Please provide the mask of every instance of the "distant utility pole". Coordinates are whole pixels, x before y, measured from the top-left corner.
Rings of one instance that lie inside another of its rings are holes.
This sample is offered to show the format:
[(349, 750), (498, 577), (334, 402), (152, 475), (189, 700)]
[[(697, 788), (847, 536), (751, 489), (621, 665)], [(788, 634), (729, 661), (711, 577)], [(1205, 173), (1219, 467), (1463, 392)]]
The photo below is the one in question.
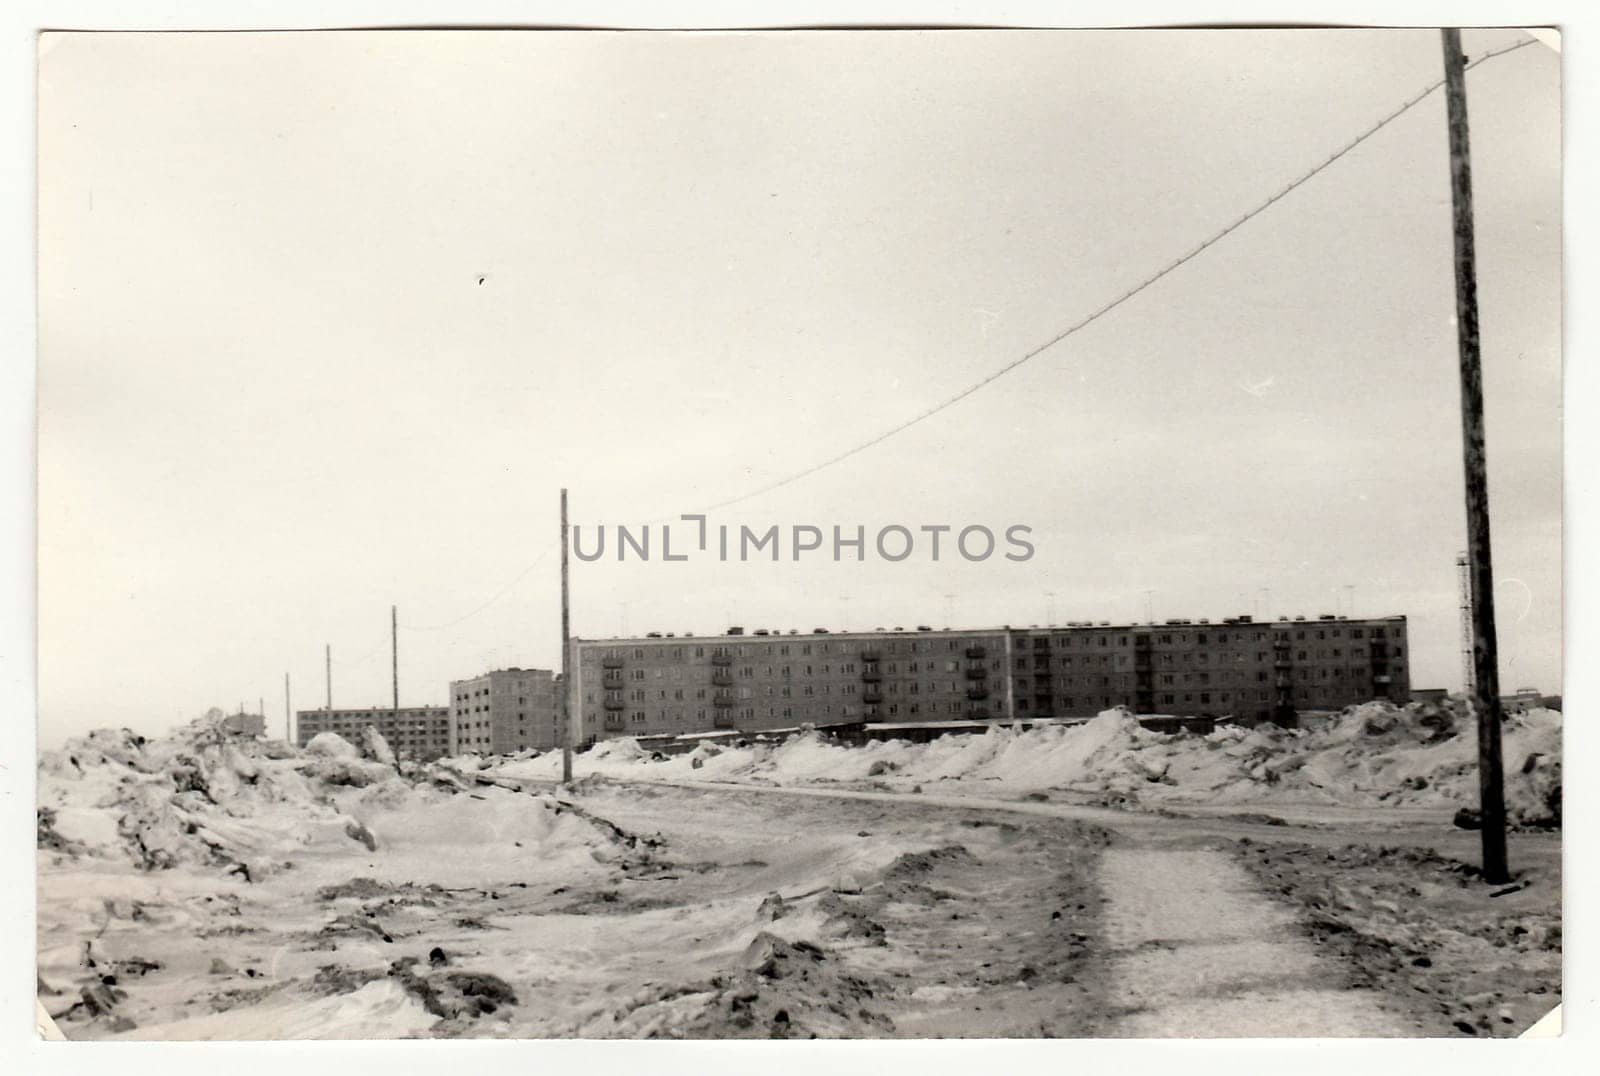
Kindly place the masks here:
[(1454, 227), (1454, 256), (1469, 568), (1471, 583), (1475, 708), (1477, 712), (1482, 864), (1485, 880), (1493, 885), (1509, 881), (1505, 828), (1501, 726), (1487, 482), (1481, 360), (1476, 286), (1474, 229), (1464, 60), (1458, 29), (1442, 29)]
[(398, 687), (397, 614), (397, 606), (391, 605), (391, 638), (393, 710), (398, 715), (399, 704)]
[(561, 590), (561, 663), (563, 683), (561, 711), (562, 783), (569, 784), (572, 780), (572, 702), (573, 686), (571, 666), (569, 565), (568, 538), (567, 490), (563, 487), (560, 492)]
[(326, 696), (326, 710), (332, 711), (331, 677), (331, 644), (325, 644), (325, 674)]
[(258, 697), (258, 713), (265, 719), (264, 697)]

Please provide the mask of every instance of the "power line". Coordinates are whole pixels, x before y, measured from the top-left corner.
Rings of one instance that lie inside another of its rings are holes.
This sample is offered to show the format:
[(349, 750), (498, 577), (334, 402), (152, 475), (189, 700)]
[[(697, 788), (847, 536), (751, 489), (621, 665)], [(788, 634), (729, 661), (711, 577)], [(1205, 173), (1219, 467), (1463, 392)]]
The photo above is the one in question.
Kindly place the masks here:
[(485, 601), (465, 614), (443, 624), (422, 626), (404, 625), (399, 626), (405, 631), (439, 631), (455, 626), (483, 611), (503, 597), (532, 572), (552, 552), (548, 547), (524, 568), (521, 572)]
[[(747, 501), (803, 479), (865, 451), (964, 400), (1109, 313), (1193, 259), (1342, 158), (1444, 85), (1442, 77), (1422, 90), (1318, 164), (1188, 252), (1170, 262), (1155, 273), (1029, 351), (956, 394), (872, 438), (834, 456), (754, 490), (702, 509), (705, 514)], [(501, 599), (534, 570), (551, 553), (548, 548), (488, 599), (463, 615), (442, 624), (422, 626), (401, 626), (408, 631), (438, 631), (451, 628), (473, 617)], [(1467, 65), (1467, 71), (1491, 59), (1536, 42), (1530, 37), (1509, 46), (1486, 53)], [(347, 664), (359, 664), (377, 653), (381, 645), (363, 657)]]
[(358, 658), (348, 660), (328, 661), (331, 665), (343, 668), (351, 668), (363, 664), (384, 649), (389, 646), (390, 640), (386, 632), (381, 642), (376, 646)]
[[(1441, 77), (1341, 147), (1325, 160), (1297, 178), (1186, 253), (1168, 263), (1164, 267), (1034, 348), (959, 392), (879, 434), (836, 455), (749, 492), (703, 509), (707, 513), (735, 505), (799, 481), (867, 450), (953, 406), (1026, 363), (1111, 312), (1193, 259), (1329, 167), (1443, 86), (1446, 81)], [(1510, 46), (1489, 52), (1466, 66), (1468, 70), (1488, 60), (1534, 43), (1536, 39), (1529, 37)]]

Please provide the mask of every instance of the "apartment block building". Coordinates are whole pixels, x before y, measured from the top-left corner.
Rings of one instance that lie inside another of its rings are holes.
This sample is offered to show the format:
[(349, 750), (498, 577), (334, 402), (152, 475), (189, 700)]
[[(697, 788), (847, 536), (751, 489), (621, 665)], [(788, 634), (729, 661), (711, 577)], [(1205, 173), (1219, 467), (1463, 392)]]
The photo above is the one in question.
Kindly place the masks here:
[(558, 746), (558, 686), (561, 679), (549, 670), (517, 668), (513, 667), (450, 683), (449, 731), (450, 753), (476, 752), (484, 754), (505, 754), (527, 749), (546, 750)]
[(398, 757), (419, 761), (431, 761), (450, 753), (450, 712), (446, 707), (425, 706), (404, 708), (326, 709), (296, 711), (296, 742), (303, 747), (319, 732), (333, 732), (353, 743), (359, 743), (362, 730), (369, 725), (374, 726)]
[(983, 718), (1006, 713), (994, 694), (1005, 684), (1007, 634), (1003, 631), (941, 632), (900, 632), (726, 635), (713, 637), (660, 637), (576, 642), (579, 741), (619, 736), (729, 729), (753, 730), (908, 718), (935, 720)]
[(1378, 698), (1404, 704), (1410, 697), (1406, 620), (1402, 616), (1360, 620), (1326, 615), (1258, 622), (1247, 616), (1216, 621), (1172, 620), (1159, 625), (1083, 625), (1012, 632), (1015, 716), (1078, 716), (1121, 704), (1139, 713), (1218, 716), (1250, 723), (1266, 720), (1289, 721), (1298, 710), (1332, 710)]
[(1324, 616), (1256, 622), (1251, 617), (1144, 624), (1075, 623), (1047, 628), (786, 633), (732, 630), (725, 636), (673, 636), (575, 641), (575, 738), (580, 742), (616, 737), (734, 729), (752, 732), (798, 725), (1089, 716), (1119, 704), (1140, 713), (1228, 717), (1241, 722), (1290, 721), (1298, 710), (1330, 709), (1382, 697), (1403, 704), (1409, 695), (1405, 617), (1357, 620)]

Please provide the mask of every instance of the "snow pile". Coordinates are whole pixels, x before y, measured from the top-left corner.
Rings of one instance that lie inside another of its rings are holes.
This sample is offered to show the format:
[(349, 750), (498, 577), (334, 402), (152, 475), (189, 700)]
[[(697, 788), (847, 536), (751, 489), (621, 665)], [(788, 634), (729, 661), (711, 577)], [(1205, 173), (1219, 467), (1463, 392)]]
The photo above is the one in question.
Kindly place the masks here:
[(402, 861), (410, 852), (426, 863), (429, 847), (467, 856), (484, 844), (552, 853), (604, 854), (616, 841), (604, 826), (562, 809), (552, 799), (505, 792), (492, 797), (457, 795), (468, 784), (460, 777), (398, 761), (382, 736), (369, 726), (357, 746), (332, 733), (320, 733), (302, 750), (284, 742), (231, 736), (213, 716), (198, 720), (159, 740), (149, 740), (128, 730), (98, 730), (40, 756), (37, 839), (41, 850), (68, 857), (127, 862), (145, 870), (194, 869), (221, 870), (255, 882), (284, 870), (302, 856), (377, 853)]
[[(1189, 803), (1240, 804), (1305, 803), (1351, 806), (1474, 807), (1477, 801), (1475, 724), (1460, 703), (1408, 705), (1375, 702), (1347, 708), (1313, 730), (1223, 725), (1207, 737), (1147, 731), (1125, 708), (1110, 709), (1083, 724), (1041, 726), (1020, 731), (995, 725), (981, 734), (948, 734), (924, 745), (895, 740), (848, 746), (817, 731), (802, 732), (777, 745), (717, 746), (703, 743), (687, 754), (655, 759), (633, 739), (604, 741), (576, 760), (580, 772), (633, 780), (680, 780), (802, 784), (865, 782), (907, 788), (939, 782), (942, 790), (1017, 795), (1054, 789), (1155, 805)], [(1504, 744), (1508, 812), (1511, 823), (1532, 828), (1561, 825), (1561, 714), (1541, 708), (1506, 718)], [(483, 760), (491, 773), (512, 778), (554, 779), (559, 773), (555, 756), (516, 761)]]

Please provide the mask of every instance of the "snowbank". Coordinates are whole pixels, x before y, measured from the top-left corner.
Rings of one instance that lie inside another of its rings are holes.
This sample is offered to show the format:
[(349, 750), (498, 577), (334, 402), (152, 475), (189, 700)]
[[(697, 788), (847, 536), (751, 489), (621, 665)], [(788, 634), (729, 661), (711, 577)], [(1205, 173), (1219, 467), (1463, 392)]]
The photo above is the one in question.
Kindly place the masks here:
[(316, 735), (303, 751), (281, 742), (230, 736), (215, 719), (201, 719), (164, 738), (150, 741), (127, 730), (98, 730), (40, 756), (37, 840), (42, 851), (69, 857), (129, 862), (144, 870), (195, 868), (238, 875), (253, 882), (290, 868), (300, 856), (360, 852), (400, 855), (411, 850), (421, 860), (445, 847), (466, 856), (488, 844), (543, 855), (571, 852), (586, 856), (605, 852), (616, 840), (606, 829), (543, 798), (506, 792), (492, 797), (459, 795), (466, 782), (398, 761), (382, 737), (369, 727), (357, 746), (329, 732)]
[[(689, 753), (656, 760), (632, 738), (603, 742), (577, 759), (580, 772), (634, 780), (683, 780), (807, 784), (868, 781), (900, 788), (942, 782), (942, 790), (1018, 795), (1055, 789), (1156, 805), (1189, 803), (1240, 804), (1305, 803), (1353, 806), (1472, 807), (1477, 801), (1474, 721), (1457, 703), (1405, 705), (1376, 702), (1348, 708), (1310, 730), (1287, 730), (1269, 724), (1250, 729), (1225, 724), (1208, 736), (1151, 733), (1124, 708), (1111, 709), (1082, 724), (1041, 726), (1022, 731), (996, 726), (980, 734), (950, 734), (923, 745), (893, 739), (848, 747), (819, 732), (804, 732), (776, 745), (760, 743), (742, 747), (702, 744)], [(1513, 824), (1532, 827), (1561, 825), (1561, 713), (1540, 708), (1506, 718), (1504, 741), (1508, 814)], [(474, 766), (508, 778), (553, 779), (559, 775), (559, 759), (553, 755), (527, 760), (474, 760)]]

